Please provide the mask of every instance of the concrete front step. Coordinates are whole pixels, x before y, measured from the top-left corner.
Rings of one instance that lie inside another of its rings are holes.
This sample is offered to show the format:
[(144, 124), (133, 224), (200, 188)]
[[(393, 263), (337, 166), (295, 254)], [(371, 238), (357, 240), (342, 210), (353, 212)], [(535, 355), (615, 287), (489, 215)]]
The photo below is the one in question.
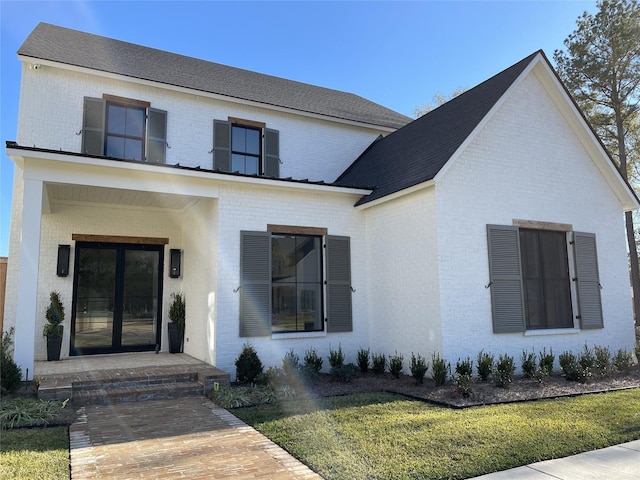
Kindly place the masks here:
[(45, 376), (38, 387), (38, 398), (45, 400), (69, 400), (79, 406), (167, 399), (207, 394), (217, 386), (230, 385), (230, 374), (205, 364), (186, 366), (144, 367), (128, 369), (114, 369)]

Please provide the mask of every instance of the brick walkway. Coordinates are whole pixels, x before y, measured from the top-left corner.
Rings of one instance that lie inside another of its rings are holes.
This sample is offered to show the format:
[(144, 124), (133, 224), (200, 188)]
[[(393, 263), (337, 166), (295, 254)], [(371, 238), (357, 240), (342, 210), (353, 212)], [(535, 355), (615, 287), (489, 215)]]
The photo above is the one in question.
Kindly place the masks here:
[(188, 398), (84, 407), (75, 423), (70, 428), (71, 480), (90, 479), (173, 479), (178, 478), (201, 479), (272, 479), (276, 480), (305, 479), (321, 480), (321, 477), (255, 430), (204, 397)]

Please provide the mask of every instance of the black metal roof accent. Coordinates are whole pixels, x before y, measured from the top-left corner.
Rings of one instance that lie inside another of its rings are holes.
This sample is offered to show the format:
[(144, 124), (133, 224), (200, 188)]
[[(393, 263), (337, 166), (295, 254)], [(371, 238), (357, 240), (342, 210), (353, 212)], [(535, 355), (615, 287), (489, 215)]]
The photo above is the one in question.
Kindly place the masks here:
[(6, 141), (6, 148), (8, 148), (29, 152), (33, 152), (59, 154), (71, 156), (114, 161), (123, 163), (140, 164), (148, 165), (160, 168), (167, 168), (180, 170), (193, 171), (200, 173), (210, 173), (233, 177), (239, 177), (261, 179), (276, 182), (281, 182), (325, 186), (343, 188), (366, 190), (371, 190), (372, 187), (357, 185), (340, 184), (322, 181), (311, 181), (307, 179), (293, 179), (292, 177), (282, 178), (278, 177), (253, 174), (246, 174), (238, 172), (228, 172), (215, 169), (206, 169), (199, 166), (190, 166), (180, 165), (180, 163), (172, 164), (155, 163), (104, 156), (85, 154), (82, 153), (36, 147), (21, 146), (16, 141)]

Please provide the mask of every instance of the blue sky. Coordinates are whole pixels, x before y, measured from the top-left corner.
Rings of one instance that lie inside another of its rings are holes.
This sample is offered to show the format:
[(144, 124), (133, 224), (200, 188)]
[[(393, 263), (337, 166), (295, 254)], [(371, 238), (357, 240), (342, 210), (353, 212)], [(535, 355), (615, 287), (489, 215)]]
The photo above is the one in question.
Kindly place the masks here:
[(0, 257), (8, 254), (13, 163), (4, 153), (5, 140), (15, 140), (20, 84), (20, 65), (15, 52), (38, 22), (45, 22), (220, 63), (357, 94), (412, 117), (415, 106), (430, 102), (436, 93), (448, 94), (459, 87), (470, 88), (539, 49), (543, 49), (552, 61), (553, 50), (563, 48), (563, 40), (575, 29), (575, 21), (585, 11), (596, 12), (596, 1), (517, 1), (305, 2), (127, 1), (0, 1), (0, 92), (2, 152), (0, 156)]

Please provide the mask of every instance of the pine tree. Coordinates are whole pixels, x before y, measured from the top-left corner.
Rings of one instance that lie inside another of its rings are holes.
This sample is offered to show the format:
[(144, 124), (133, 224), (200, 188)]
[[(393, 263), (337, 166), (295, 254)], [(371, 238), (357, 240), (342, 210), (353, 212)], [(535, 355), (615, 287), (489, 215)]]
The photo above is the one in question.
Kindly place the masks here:
[[(594, 15), (586, 12), (576, 21), (577, 29), (564, 40), (566, 51), (556, 50), (554, 56), (560, 76), (589, 121), (616, 162), (622, 176), (627, 181), (637, 180), (636, 169), (640, 163), (640, 6), (637, 0), (598, 0), (597, 5), (598, 11)], [(640, 271), (632, 212), (625, 212), (626, 232), (630, 256), (631, 281), (633, 290), (636, 324), (640, 326)]]

